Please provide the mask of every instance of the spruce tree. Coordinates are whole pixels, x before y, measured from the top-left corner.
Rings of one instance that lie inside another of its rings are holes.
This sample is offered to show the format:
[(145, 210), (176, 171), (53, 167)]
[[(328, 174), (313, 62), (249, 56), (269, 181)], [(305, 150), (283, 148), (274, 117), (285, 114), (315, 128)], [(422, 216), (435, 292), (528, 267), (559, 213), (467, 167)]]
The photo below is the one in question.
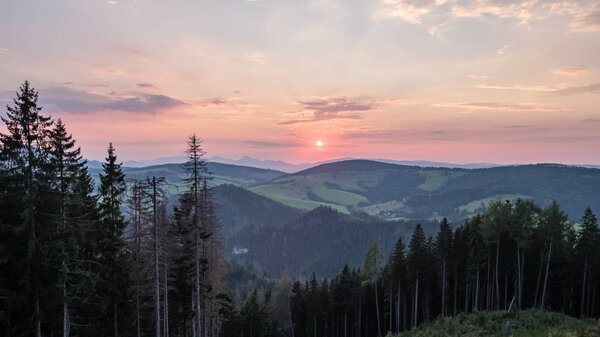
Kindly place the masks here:
[(436, 242), (437, 253), (438, 253), (441, 260), (442, 289), (441, 308), (441, 314), (446, 316), (446, 299), (447, 277), (447, 269), (448, 259), (452, 245), (453, 233), (451, 228), (446, 217), (444, 217), (440, 224), (440, 229), (437, 235)]
[(590, 207), (587, 207), (582, 218), (581, 228), (577, 239), (576, 252), (580, 261), (583, 260), (582, 282), (581, 291), (580, 311), (579, 313), (580, 317), (589, 316), (588, 308), (585, 304), (591, 300), (591, 299), (585, 297), (591, 287), (591, 281), (590, 276), (592, 269), (591, 267), (600, 261), (600, 231), (597, 219)]
[[(41, 276), (46, 257), (43, 246), (48, 243), (53, 235), (53, 227), (49, 219), (40, 213), (43, 208), (42, 195), (47, 189), (47, 178), (43, 169), (47, 159), (46, 146), (49, 130), (52, 123), (51, 118), (41, 114), (42, 107), (38, 105), (38, 93), (26, 80), (21, 86), (11, 106), (7, 106), (6, 117), (0, 117), (6, 126), (8, 134), (0, 133), (1, 150), (2, 200), (0, 224), (4, 224), (4, 231), (7, 235), (3, 237), (5, 249), (10, 251), (9, 260), (5, 265), (11, 274), (20, 276), (16, 279), (9, 277), (6, 281), (14, 291), (8, 291), (9, 300), (18, 306), (28, 303), (24, 308), (13, 312), (29, 313), (8, 318), (12, 329), (27, 334), (33, 334), (38, 337), (42, 335), (41, 324), (42, 315), (40, 300), (43, 290)], [(32, 323), (27, 323), (22, 317), (32, 317)]]
[(126, 223), (120, 209), (123, 195), (126, 190), (125, 177), (121, 169), (121, 164), (117, 163), (117, 158), (111, 142), (108, 148), (106, 161), (103, 165), (103, 174), (100, 174), (100, 185), (99, 189), (100, 201), (101, 229), (101, 239), (99, 246), (102, 255), (101, 262), (106, 269), (102, 278), (107, 282), (107, 319), (112, 312), (112, 323), (106, 322), (113, 327), (113, 336), (118, 337), (118, 309), (123, 300), (127, 283), (127, 260), (123, 235)]

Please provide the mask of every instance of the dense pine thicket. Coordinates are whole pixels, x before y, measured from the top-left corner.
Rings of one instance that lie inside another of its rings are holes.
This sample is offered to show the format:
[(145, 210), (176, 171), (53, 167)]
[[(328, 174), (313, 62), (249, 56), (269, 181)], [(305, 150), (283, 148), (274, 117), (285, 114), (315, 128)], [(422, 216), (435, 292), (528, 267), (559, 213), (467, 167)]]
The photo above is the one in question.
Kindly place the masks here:
[(435, 237), (427, 237), (419, 224), (407, 245), (399, 238), (390, 257), (385, 262), (377, 242), (372, 243), (366, 254), (363, 266), (357, 269), (343, 268), (342, 272), (330, 280), (319, 280), (314, 276), (306, 282), (282, 280), (273, 294), (260, 288), (238, 304), (238, 309), (227, 328), (229, 336), (378, 336), (405, 331), (441, 316), (455, 316), (462, 313), (535, 308), (562, 312), (575, 317), (598, 317), (600, 313), (599, 297), (600, 273), (600, 232), (596, 218), (591, 209), (587, 208), (579, 226), (569, 221), (555, 201), (543, 209), (532, 201), (519, 201), (515, 203), (499, 201), (492, 202), (485, 213), (470, 218), (461, 226), (453, 230), (445, 218), (439, 225), (439, 231)]
[(220, 226), (216, 219), (201, 142), (194, 134), (190, 137), (187, 146), (188, 161), (186, 169), (189, 179), (172, 216), (167, 216), (164, 178), (158, 177), (127, 181), (117, 160), (114, 147), (110, 143), (97, 189), (75, 142), (60, 119), (56, 121), (42, 114), (36, 90), (25, 81), (3, 119), (8, 132), (0, 134), (0, 307), (0, 335), (11, 336), (218, 336), (222, 330), (231, 307), (231, 300), (224, 280), (225, 269), (219, 232)]

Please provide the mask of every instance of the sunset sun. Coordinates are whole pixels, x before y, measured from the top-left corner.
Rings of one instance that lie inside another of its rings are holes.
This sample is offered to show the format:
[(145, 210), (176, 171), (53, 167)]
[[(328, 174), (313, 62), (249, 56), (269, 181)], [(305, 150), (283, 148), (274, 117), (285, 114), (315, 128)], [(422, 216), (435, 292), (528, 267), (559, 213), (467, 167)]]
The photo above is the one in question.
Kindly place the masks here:
[(318, 147), (322, 147), (323, 146), (323, 142), (320, 140), (319, 139), (316, 143), (317, 148)]

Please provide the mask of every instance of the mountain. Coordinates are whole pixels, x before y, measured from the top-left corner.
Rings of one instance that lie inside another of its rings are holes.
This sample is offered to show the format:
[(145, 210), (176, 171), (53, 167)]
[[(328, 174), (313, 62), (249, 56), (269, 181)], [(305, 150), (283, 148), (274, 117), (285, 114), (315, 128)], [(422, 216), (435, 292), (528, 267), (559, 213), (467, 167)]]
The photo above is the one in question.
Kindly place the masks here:
[(444, 216), (455, 220), (462, 219), (483, 210), (489, 201), (496, 198), (512, 200), (521, 199), (534, 199), (542, 206), (556, 199), (574, 222), (579, 220), (586, 206), (597, 207), (600, 203), (600, 170), (587, 168), (550, 164), (507, 166), (482, 169), (435, 168), (399, 165), (367, 160), (350, 160), (320, 165), (300, 172), (279, 177), (265, 184), (251, 187), (252, 191), (293, 207), (312, 209), (324, 204), (345, 213), (359, 211), (389, 219), (439, 219)]
[[(222, 184), (233, 184), (248, 187), (269, 181), (284, 175), (284, 172), (272, 170), (210, 162), (207, 162), (207, 169), (211, 174), (212, 178), (211, 183), (214, 186)], [(177, 193), (178, 189), (183, 187), (184, 181), (188, 176), (182, 163), (166, 164), (143, 167), (129, 167), (123, 166), (123, 171), (128, 179), (143, 180), (150, 176), (164, 177), (169, 184), (168, 188), (171, 193)], [(99, 173), (103, 171), (101, 165), (95, 165), (95, 161), (88, 161), (88, 167), (93, 177), (97, 179)]]
[(279, 227), (284, 224), (303, 215), (306, 212), (299, 209), (284, 205), (266, 197), (258, 195), (240, 187), (230, 184), (224, 184), (215, 187), (213, 191), (214, 201), (217, 206), (217, 216), (223, 227), (223, 235), (226, 240), (242, 228), (250, 226), (266, 226)]
[(282, 161), (278, 160), (262, 160), (249, 157), (245, 156), (240, 159), (231, 159), (218, 156), (213, 156), (208, 159), (212, 162), (217, 162), (227, 164), (237, 165), (248, 166), (259, 168), (276, 170), (281, 171), (288, 173), (298, 172), (299, 171), (318, 165), (318, 163), (314, 163), (292, 164)]
[[(228, 251), (245, 252), (237, 256), (239, 260), (256, 262), (273, 277), (280, 277), (285, 270), (291, 277), (307, 277), (313, 272), (320, 276), (332, 276), (341, 270), (344, 264), (354, 267), (359, 267), (370, 244), (377, 239), (384, 253), (389, 254), (397, 239), (401, 236), (407, 243), (418, 221), (388, 221), (362, 214), (347, 215), (327, 207), (321, 206), (309, 212), (298, 219), (289, 222), (282, 226), (261, 226), (255, 225), (243, 227), (226, 242)], [(423, 222), (424, 229), (429, 234), (433, 234), (440, 225), (432, 222)]]

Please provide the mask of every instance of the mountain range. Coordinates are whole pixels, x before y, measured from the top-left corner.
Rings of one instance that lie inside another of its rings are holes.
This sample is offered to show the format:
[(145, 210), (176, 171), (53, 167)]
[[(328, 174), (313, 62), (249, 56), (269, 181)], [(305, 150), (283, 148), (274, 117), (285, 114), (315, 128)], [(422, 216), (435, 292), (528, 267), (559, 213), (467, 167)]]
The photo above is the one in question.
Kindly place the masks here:
[[(288, 273), (298, 276), (313, 270), (322, 275), (333, 275), (345, 264), (358, 267), (369, 243), (378, 240), (384, 251), (389, 254), (392, 244), (400, 235), (407, 240), (416, 223), (422, 223), (428, 235), (434, 233), (441, 217), (448, 217), (455, 226), (461, 224), (467, 217), (483, 211), (491, 200), (533, 199), (543, 206), (556, 199), (572, 221), (579, 221), (587, 205), (597, 210), (600, 205), (600, 169), (550, 164), (472, 168), (423, 167), (416, 165), (401, 165), (370, 160), (346, 160), (322, 164), (294, 173), (237, 165), (209, 162), (208, 169), (212, 174), (217, 215), (223, 226), (222, 234), (229, 257), (254, 263), (272, 276), (279, 276), (285, 266)], [(164, 177), (171, 205), (176, 202), (178, 194), (185, 190), (184, 180), (187, 176), (183, 164), (164, 164), (145, 167), (123, 167), (127, 179), (143, 180), (150, 176)], [(96, 180), (102, 167), (91, 162), (89, 168)]]

